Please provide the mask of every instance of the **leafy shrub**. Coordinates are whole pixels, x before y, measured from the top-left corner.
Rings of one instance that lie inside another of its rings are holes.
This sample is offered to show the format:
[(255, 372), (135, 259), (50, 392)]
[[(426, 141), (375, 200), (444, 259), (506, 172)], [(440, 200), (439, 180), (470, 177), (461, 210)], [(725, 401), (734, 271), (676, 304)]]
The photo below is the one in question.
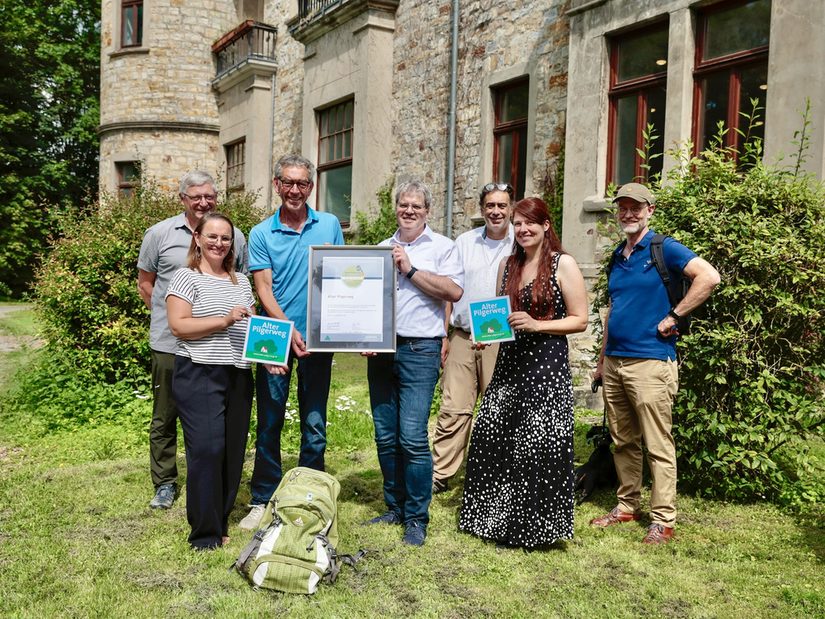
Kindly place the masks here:
[(390, 178), (376, 193), (379, 204), (379, 211), (371, 218), (363, 212), (356, 212), (355, 217), (357, 224), (357, 230), (353, 238), (353, 243), (361, 245), (375, 245), (392, 236), (397, 229), (397, 222), (393, 195), (394, 179)]
[(680, 388), (674, 411), (674, 434), (678, 452), (680, 481), (704, 495), (739, 499), (768, 498), (784, 502), (825, 500), (825, 485), (798, 482), (812, 472), (807, 440), (823, 433), (823, 399), (825, 384), (825, 186), (797, 172), (763, 166), (758, 150), (746, 149), (737, 167), (730, 151), (717, 146), (693, 159), (684, 152), (671, 153), (682, 163), (669, 177), (671, 183), (657, 191), (657, 207), (651, 226), (659, 233), (670, 234), (718, 268), (723, 281), (705, 305), (696, 312), (691, 332), (679, 342)]
[(92, 377), (79, 375), (70, 358), (50, 351), (40, 351), (33, 363), (15, 376), (14, 386), (2, 401), (3, 416), (7, 421), (26, 419), (26, 433), (31, 436), (72, 430), (81, 426), (97, 426), (116, 422), (119, 427), (143, 433), (151, 417), (151, 401), (149, 397), (125, 383), (111, 385), (96, 381)]
[[(825, 343), (825, 187), (811, 180), (766, 167), (758, 160), (743, 173), (724, 152), (717, 150), (691, 162), (692, 170), (658, 193), (657, 231), (672, 234), (717, 267), (724, 283), (705, 306), (704, 317), (684, 340), (680, 396), (676, 413), (676, 440), (681, 446), (680, 478), (713, 494), (742, 497), (773, 496), (808, 465), (804, 440), (813, 431), (822, 431)], [(779, 466), (783, 451), (794, 453), (795, 467)]]
[[(45, 336), (52, 351), (69, 361), (80, 373), (95, 381), (112, 382), (123, 379), (133, 383), (146, 380), (150, 362), (148, 343), (149, 314), (137, 292), (137, 258), (144, 231), (156, 222), (181, 212), (179, 199), (164, 194), (152, 186), (143, 186), (130, 198), (109, 197), (88, 215), (68, 214), (62, 220), (63, 237), (56, 241), (50, 254), (39, 271), (35, 286), (37, 304)], [(245, 234), (260, 220), (260, 213), (254, 208), (252, 196), (240, 196), (218, 206), (220, 210), (227, 213)]]

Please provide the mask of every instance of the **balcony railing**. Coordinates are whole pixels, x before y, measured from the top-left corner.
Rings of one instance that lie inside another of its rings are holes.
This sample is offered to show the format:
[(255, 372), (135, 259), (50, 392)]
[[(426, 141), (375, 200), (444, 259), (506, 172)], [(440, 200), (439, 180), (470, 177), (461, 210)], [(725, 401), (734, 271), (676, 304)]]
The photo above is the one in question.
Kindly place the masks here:
[(250, 60), (260, 60), (274, 63), (276, 59), (276, 44), (277, 28), (252, 20), (248, 20), (226, 34), (213, 44), (212, 51), (215, 55), (217, 60), (217, 72), (216, 77), (220, 77), (226, 73)]
[(299, 0), (299, 18), (302, 20), (308, 17), (322, 12), (329, 7), (341, 3), (341, 0)]

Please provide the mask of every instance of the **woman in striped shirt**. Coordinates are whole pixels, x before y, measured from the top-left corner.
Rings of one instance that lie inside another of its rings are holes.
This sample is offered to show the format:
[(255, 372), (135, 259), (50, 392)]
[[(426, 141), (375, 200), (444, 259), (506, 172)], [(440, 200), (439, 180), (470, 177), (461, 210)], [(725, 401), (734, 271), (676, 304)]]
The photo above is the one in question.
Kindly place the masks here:
[(185, 441), (187, 466), (187, 516), (191, 529), (189, 540), (192, 547), (199, 550), (219, 547), (228, 541), (228, 517), (233, 507), (240, 481), (248, 433), (253, 389), (251, 363), (242, 359), (247, 317), (255, 313), (253, 294), (248, 279), (234, 272), (234, 227), (228, 217), (218, 213), (210, 213), (203, 217), (194, 232), (188, 256), (188, 266), (177, 271), (173, 276), (166, 295), (168, 321), (171, 332), (179, 339), (173, 381), (173, 394), (178, 408)]

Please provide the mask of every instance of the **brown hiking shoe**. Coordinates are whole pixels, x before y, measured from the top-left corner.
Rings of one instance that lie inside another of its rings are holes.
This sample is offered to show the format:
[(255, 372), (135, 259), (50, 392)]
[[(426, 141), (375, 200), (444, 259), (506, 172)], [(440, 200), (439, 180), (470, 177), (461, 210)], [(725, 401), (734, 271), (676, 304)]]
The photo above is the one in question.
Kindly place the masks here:
[(658, 523), (654, 523), (648, 526), (647, 533), (643, 539), (643, 543), (648, 544), (659, 544), (668, 543), (673, 537), (674, 531), (674, 527), (666, 527)]
[(590, 520), (590, 525), (604, 528), (613, 525), (633, 521), (638, 521), (640, 518), (640, 514), (636, 513), (628, 513), (621, 511), (617, 506), (608, 513), (601, 517)]

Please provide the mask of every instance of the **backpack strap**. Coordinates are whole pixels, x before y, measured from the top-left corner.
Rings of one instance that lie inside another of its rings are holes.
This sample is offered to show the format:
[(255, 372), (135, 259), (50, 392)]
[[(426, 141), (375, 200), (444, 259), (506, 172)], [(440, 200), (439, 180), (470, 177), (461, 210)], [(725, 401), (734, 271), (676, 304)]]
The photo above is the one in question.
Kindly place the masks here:
[(238, 560), (231, 566), (235, 568), (243, 574), (249, 561), (258, 551), (262, 543), (266, 529), (262, 529), (257, 531), (256, 532), (252, 539), (244, 548), (240, 554)]
[(272, 521), (264, 528), (256, 531), (252, 539), (244, 548), (241, 552), (237, 561), (230, 567), (230, 571), (234, 568), (243, 574), (250, 560), (256, 556), (259, 549), (265, 536), (266, 532), (282, 523), (280, 517), (274, 512)]
[(651, 241), (650, 248), (651, 259), (665, 287), (671, 307), (675, 307), (677, 303), (674, 297), (671, 288), (671, 278), (665, 262), (663, 247), (664, 240), (669, 236), (656, 233)]
[(367, 550), (361, 549), (353, 555), (347, 554), (339, 556), (341, 563), (351, 566), (354, 570), (357, 562), (361, 560), (367, 553)]
[(360, 550), (353, 555), (347, 554), (338, 555), (333, 547), (329, 546), (327, 549), (330, 560), (330, 566), (328, 571), (324, 576), (323, 580), (328, 583), (333, 584), (337, 578), (342, 565), (347, 565), (356, 570), (356, 563), (366, 555), (367, 551), (363, 549)]

